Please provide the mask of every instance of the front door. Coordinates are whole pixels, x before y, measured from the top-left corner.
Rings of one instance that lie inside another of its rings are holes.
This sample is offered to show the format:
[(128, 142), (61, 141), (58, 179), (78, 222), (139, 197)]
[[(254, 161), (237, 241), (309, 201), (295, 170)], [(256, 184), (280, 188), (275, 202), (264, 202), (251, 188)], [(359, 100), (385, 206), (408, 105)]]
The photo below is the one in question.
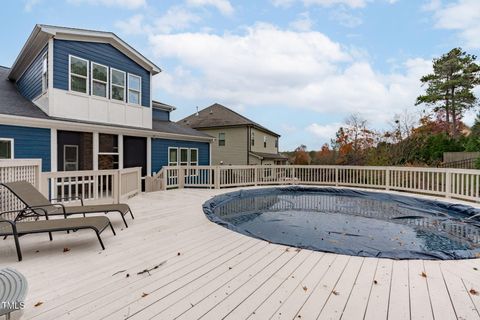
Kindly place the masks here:
[(124, 168), (138, 167), (142, 167), (142, 176), (147, 176), (147, 143), (146, 138), (129, 136), (124, 136), (123, 145), (123, 163)]

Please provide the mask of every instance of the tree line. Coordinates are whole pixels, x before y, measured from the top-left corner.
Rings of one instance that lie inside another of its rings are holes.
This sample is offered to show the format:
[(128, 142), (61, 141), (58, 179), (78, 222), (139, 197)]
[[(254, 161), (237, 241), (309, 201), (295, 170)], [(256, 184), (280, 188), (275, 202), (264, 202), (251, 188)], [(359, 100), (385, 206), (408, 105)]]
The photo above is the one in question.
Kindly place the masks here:
[[(325, 143), (320, 150), (308, 151), (305, 145), (298, 146), (293, 152), (287, 152), (291, 163), (304, 165), (308, 164), (325, 165), (337, 164), (346, 165), (377, 165), (382, 166), (397, 165), (435, 166), (441, 163), (444, 152), (466, 151), (471, 152), (480, 152), (480, 112), (471, 128), (462, 121), (466, 111), (478, 108), (480, 102), (474, 93), (474, 88), (480, 84), (480, 66), (476, 62), (477, 57), (466, 52), (459, 48), (455, 48), (440, 57), (433, 60), (433, 72), (424, 76), (420, 80), (426, 91), (411, 104), (426, 106), (422, 113), (416, 114), (407, 109), (400, 113), (395, 115), (391, 121), (389, 130), (379, 131), (371, 128), (367, 120), (363, 119), (359, 114), (352, 114), (345, 121), (345, 125), (340, 127), (329, 144)], [(480, 169), (480, 159), (478, 165)]]

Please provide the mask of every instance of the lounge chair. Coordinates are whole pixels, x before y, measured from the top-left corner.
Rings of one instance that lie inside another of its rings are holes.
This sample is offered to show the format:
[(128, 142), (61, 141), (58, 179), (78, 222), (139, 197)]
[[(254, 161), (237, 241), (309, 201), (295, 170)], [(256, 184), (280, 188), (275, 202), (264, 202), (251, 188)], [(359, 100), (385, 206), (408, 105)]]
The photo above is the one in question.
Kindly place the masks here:
[[(84, 229), (94, 229), (103, 251), (105, 248), (100, 235), (109, 225), (114, 235), (116, 234), (108, 217), (103, 216), (87, 217), (64, 219), (55, 219), (51, 220), (45, 215), (46, 220), (26, 221), (19, 220), (29, 217), (39, 216), (33, 211), (26, 213), (25, 209), (20, 210), (8, 211), (0, 213), (0, 236), (13, 236), (15, 243), (18, 258), (19, 262), (23, 259), (19, 242), (19, 237), (26, 234), (43, 233), (49, 233), (63, 231), (74, 231)], [(1, 216), (5, 214), (9, 214), (19, 212), (19, 215), (13, 220), (2, 219)]]
[(3, 183), (1, 184), (8, 189), (26, 205), (26, 209), (31, 210), (38, 214), (50, 215), (63, 215), (65, 218), (70, 215), (83, 214), (84, 218), (86, 214), (95, 213), (100, 213), (119, 212), (126, 227), (128, 227), (125, 217), (129, 212), (133, 220), (134, 218), (133, 214), (130, 208), (127, 204), (116, 204), (94, 205), (84, 205), (82, 197), (67, 197), (55, 199), (51, 199), (56, 201), (75, 200), (80, 200), (82, 206), (66, 206), (61, 203), (52, 203), (30, 183), (26, 181), (19, 181), (15, 182)]
[(27, 291), (28, 287), (26, 278), (22, 274), (16, 270), (11, 268), (6, 268), (4, 269), (0, 269), (0, 316), (5, 315), (7, 320), (11, 319), (10, 318), (10, 314), (14, 311), (19, 310), (24, 308), (25, 304), (25, 298)]

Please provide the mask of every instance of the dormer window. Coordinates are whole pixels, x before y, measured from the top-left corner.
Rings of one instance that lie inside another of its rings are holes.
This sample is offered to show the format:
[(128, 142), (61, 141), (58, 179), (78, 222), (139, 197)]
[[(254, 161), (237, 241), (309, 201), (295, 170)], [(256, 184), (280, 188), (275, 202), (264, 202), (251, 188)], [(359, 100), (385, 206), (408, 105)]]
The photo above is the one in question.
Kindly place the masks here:
[(108, 94), (107, 87), (108, 89), (108, 67), (97, 63), (92, 62), (92, 95), (95, 96), (107, 98)]
[(47, 91), (48, 87), (48, 57), (47, 53), (45, 53), (42, 59), (42, 93)]
[(128, 101), (129, 103), (139, 105), (141, 100), (141, 77), (132, 74), (128, 74)]
[(84, 59), (69, 55), (70, 64), (69, 73), (70, 73), (69, 78), (69, 90), (82, 93), (88, 93), (88, 61)]
[(125, 102), (125, 91), (126, 73), (123, 71), (112, 68), (111, 69), (111, 99), (117, 100), (120, 101)]

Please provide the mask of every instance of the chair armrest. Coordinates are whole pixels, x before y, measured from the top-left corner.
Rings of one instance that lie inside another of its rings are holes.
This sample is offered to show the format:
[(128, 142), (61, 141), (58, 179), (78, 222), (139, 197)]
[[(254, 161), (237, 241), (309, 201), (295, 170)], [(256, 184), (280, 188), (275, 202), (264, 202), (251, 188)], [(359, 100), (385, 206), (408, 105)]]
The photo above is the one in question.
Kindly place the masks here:
[(56, 201), (73, 200), (80, 200), (82, 206), (84, 206), (83, 199), (83, 197), (79, 196), (73, 196), (69, 197), (64, 197), (54, 198), (50, 199), (50, 201), (54, 200)]
[[(30, 206), (26, 209), (28, 209), (34, 213), (34, 214), (39, 215), (36, 211), (37, 210), (43, 211), (44, 215), (48, 221), (49, 214), (45, 208), (48, 207), (59, 207), (62, 209), (62, 213), (65, 217), (66, 219), (66, 210), (64, 205), (60, 203), (55, 203), (53, 204), (49, 204), (38, 206)], [(51, 214), (54, 215), (60, 215), (58, 214)]]
[(0, 216), (5, 215), (3, 214), (14, 213), (18, 213), (14, 220), (10, 220), (6, 219), (0, 217), (0, 221), (4, 222), (15, 223), (15, 222), (20, 215), (25, 212), (25, 209), (15, 209), (17, 210), (12, 210), (0, 212)]

